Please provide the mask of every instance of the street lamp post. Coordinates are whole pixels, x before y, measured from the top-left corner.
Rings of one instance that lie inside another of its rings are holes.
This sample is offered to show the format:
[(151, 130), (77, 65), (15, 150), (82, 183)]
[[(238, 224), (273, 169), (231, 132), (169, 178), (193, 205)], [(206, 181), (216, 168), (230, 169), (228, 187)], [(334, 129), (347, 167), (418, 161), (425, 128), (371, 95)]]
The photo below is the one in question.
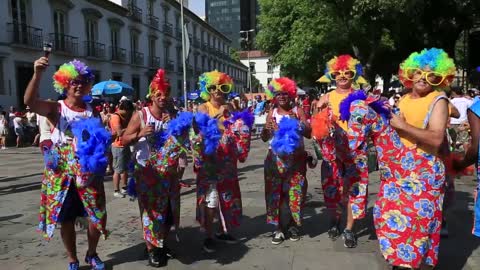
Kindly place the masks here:
[(251, 78), (250, 59), (250, 52), (249, 37), (249, 33), (253, 32), (256, 30), (254, 29), (249, 29), (251, 30), (241, 31), (240, 30), (240, 34), (242, 34), (246, 33), (246, 37), (247, 53), (248, 68), (247, 87), (250, 94), (251, 92)]
[(187, 110), (187, 104), (188, 106), (187, 99), (187, 91), (186, 72), (186, 46), (185, 42), (186, 36), (185, 38), (184, 19), (184, 11), (183, 0), (180, 1), (181, 9), (181, 22), (182, 42), (182, 53), (183, 73), (183, 88), (184, 102), (185, 110)]

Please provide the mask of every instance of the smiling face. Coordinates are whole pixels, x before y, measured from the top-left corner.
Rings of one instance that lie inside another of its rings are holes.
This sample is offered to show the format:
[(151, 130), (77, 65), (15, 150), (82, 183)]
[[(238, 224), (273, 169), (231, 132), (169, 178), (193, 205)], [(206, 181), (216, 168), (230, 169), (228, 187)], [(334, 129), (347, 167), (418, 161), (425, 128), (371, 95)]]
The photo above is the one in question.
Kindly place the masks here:
[(291, 100), (288, 94), (289, 93), (284, 92), (280, 92), (276, 94), (275, 98), (277, 103), (280, 107), (285, 108), (289, 106), (290, 106), (290, 104)]
[(169, 95), (168, 93), (157, 91), (151, 98), (153, 105), (158, 107), (158, 108), (162, 110), (166, 108), (167, 106), (168, 99)]
[(334, 78), (336, 82), (338, 88), (343, 89), (350, 89), (352, 85), (353, 79), (355, 75), (354, 72), (353, 72), (349, 70), (341, 70), (337, 72), (334, 72)]
[(211, 85), (213, 86), (210, 86), (208, 90), (209, 90), (210, 96), (212, 100), (221, 104), (225, 103), (226, 94), (224, 94), (221, 90), (216, 87), (216, 85)]
[(78, 76), (78, 77), (70, 81), (67, 89), (66, 92), (67, 97), (78, 99), (80, 99), (89, 94), (91, 90), (92, 86), (92, 82), (87, 81), (86, 79), (81, 76)]

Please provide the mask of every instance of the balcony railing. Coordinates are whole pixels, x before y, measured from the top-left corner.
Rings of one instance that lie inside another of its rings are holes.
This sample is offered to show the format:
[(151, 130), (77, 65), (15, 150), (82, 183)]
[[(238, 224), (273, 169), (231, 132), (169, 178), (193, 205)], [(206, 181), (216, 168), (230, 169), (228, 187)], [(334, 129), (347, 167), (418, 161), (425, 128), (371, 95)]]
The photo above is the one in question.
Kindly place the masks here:
[(144, 65), (144, 54), (136, 51), (131, 51), (130, 59), (131, 63), (131, 64), (140, 66)]
[(23, 23), (14, 22), (10, 23), (7, 23), (7, 30), (10, 34), (10, 43), (17, 44), (32, 47), (39, 48), (43, 48), (43, 33), (42, 29), (38, 28)]
[(126, 49), (118, 47), (113, 47), (112, 45), (110, 48), (110, 59), (113, 61), (126, 62)]
[(166, 60), (165, 67), (166, 70), (169, 71), (174, 71), (174, 62), (171, 60)]
[(53, 48), (54, 52), (58, 52), (57, 51), (72, 55), (78, 55), (79, 38), (77, 37), (72, 36), (59, 33), (51, 33), (49, 34), (49, 38), (53, 43)]
[(150, 56), (149, 61), (149, 67), (155, 68), (159, 68), (160, 66), (160, 57), (152, 56)]
[(85, 41), (84, 44), (85, 52), (85, 56), (87, 57), (104, 58), (105, 56), (105, 44), (100, 43), (91, 41)]
[(133, 4), (129, 4), (128, 7), (129, 12), (128, 15), (134, 20), (141, 22), (142, 20), (142, 9)]
[(150, 26), (158, 29), (159, 27), (159, 18), (153, 15), (148, 15), (147, 18), (147, 24)]
[(163, 28), (164, 33), (171, 36), (173, 35), (173, 28), (172, 24), (168, 23), (164, 23)]

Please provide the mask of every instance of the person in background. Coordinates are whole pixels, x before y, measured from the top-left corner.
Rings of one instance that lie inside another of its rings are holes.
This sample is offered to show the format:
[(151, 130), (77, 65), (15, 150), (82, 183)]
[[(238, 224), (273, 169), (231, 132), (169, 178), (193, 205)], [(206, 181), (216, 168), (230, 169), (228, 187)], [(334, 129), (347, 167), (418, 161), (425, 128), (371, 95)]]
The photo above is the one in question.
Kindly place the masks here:
[(254, 110), (254, 115), (257, 116), (264, 114), (265, 110), (265, 107), (266, 103), (259, 94), (258, 96), (257, 94), (256, 99), (256, 104)]
[(24, 141), (25, 132), (24, 117), (21, 112), (16, 112), (15, 114), (15, 118), (13, 119), (14, 131), (14, 132), (16, 136), (16, 146), (17, 148), (21, 147)]
[(7, 142), (6, 141), (6, 137), (7, 139), (9, 129), (8, 122), (7, 114), (5, 111), (1, 111), (0, 114), (0, 149), (3, 150), (7, 149), (6, 146)]
[[(111, 151), (112, 155), (113, 180), (114, 192), (114, 197), (119, 198), (123, 198), (127, 193), (127, 187), (128, 172), (127, 167), (129, 163), (131, 154), (129, 147), (122, 144), (121, 138), (126, 129), (135, 109), (132, 102), (125, 98), (126, 99), (120, 100), (118, 112), (111, 114), (109, 125), (111, 129), (113, 143)], [(121, 181), (122, 187), (120, 190), (120, 182)]]
[(25, 113), (26, 121), (26, 128), (28, 135), (28, 136), (31, 140), (33, 137), (32, 146), (38, 146), (38, 142), (40, 135), (38, 131), (37, 120), (37, 114), (31, 111), (29, 106), (26, 106), (26, 115)]
[(463, 153), (467, 150), (470, 139), (468, 122), (467, 115), (467, 109), (472, 105), (473, 101), (469, 98), (465, 97), (462, 87), (452, 87), (452, 97), (449, 102), (457, 109), (460, 114), (459, 118), (450, 118), (450, 124), (449, 133), (452, 141), (451, 144), (453, 150), (457, 152)]

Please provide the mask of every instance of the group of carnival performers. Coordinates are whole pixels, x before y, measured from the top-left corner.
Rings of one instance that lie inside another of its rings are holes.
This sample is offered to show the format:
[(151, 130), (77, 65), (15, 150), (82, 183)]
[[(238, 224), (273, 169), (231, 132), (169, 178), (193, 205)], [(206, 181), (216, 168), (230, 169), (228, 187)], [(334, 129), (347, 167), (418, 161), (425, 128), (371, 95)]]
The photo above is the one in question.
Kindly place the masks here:
[[(269, 145), (264, 164), (266, 222), (273, 225), (272, 244), (281, 244), (287, 237), (292, 241), (300, 241), (302, 233), (302, 219), (308, 184), (306, 176), (307, 168), (315, 169), (318, 159), (305, 149), (304, 138), (313, 139), (321, 160), (321, 182), (330, 225), (328, 235), (333, 241), (342, 236), (346, 248), (354, 248), (357, 244), (354, 228), (355, 221), (364, 218), (366, 213), (369, 174), (367, 156), (369, 146), (376, 149), (381, 180), (380, 188), (373, 212), (374, 222), (381, 252), (393, 269), (431, 269), (437, 264), (445, 196), (449, 196), (446, 190), (454, 185), (447, 180), (475, 162), (479, 173), (480, 100), (473, 104), (467, 113), (473, 137), (471, 145), (464, 158), (454, 158), (449, 154), (445, 136), (449, 107), (445, 91), (453, 80), (456, 72), (453, 60), (441, 49), (432, 48), (413, 53), (400, 65), (399, 78), (409, 92), (399, 101), (399, 111), (393, 111), (382, 98), (364, 92), (359, 86), (365, 83), (361, 62), (349, 55), (336, 56), (326, 64), (325, 74), (318, 81), (325, 83), (335, 82), (336, 88), (320, 98), (310, 122), (294, 103), (298, 91), (295, 81), (286, 77), (273, 79), (266, 90), (267, 97), (273, 100), (274, 106), (269, 112), (260, 138)], [(164, 70), (159, 69), (149, 86), (148, 97), (152, 103), (133, 115), (126, 129), (119, 134), (123, 145), (135, 145), (134, 180), (128, 183), (129, 194), (138, 198), (140, 220), (147, 249), (149, 264), (154, 267), (164, 266), (173, 255), (165, 242), (172, 227), (179, 228), (180, 212), (180, 181), (187, 164), (187, 155), (192, 152), (194, 171), (196, 175), (196, 218), (205, 234), (203, 250), (210, 253), (217, 250), (216, 241), (238, 242), (230, 232), (241, 224), (242, 204), (237, 165), (247, 160), (254, 117), (249, 110), (237, 111), (225, 100), (233, 87), (232, 79), (225, 73), (214, 71), (203, 73), (199, 79), (201, 97), (206, 101), (195, 115), (189, 112), (173, 113), (167, 109), (170, 87)], [(107, 238), (106, 220), (107, 216), (103, 179), (108, 161), (105, 155), (111, 144), (111, 135), (102, 126), (97, 114), (83, 98), (90, 93), (94, 79), (92, 71), (82, 62), (75, 60), (61, 65), (52, 78), (56, 92), (67, 96), (63, 101), (53, 102), (39, 99), (39, 86), (43, 73), (49, 64), (47, 57), (42, 57), (34, 62), (34, 74), (25, 92), (24, 102), (35, 112), (46, 117), (53, 123), (52, 146), (44, 150), (45, 170), (42, 182), (39, 230), (47, 240), (51, 239), (58, 222), (69, 262), (68, 269), (79, 269), (76, 247), (75, 220), (80, 216), (88, 219), (88, 248), (84, 261), (94, 269), (106, 269), (96, 251), (100, 237)], [(473, 234), (480, 237), (480, 200), (476, 200)], [(346, 219), (343, 232), (340, 226), (343, 215)], [(220, 225), (214, 228), (215, 219)]]

